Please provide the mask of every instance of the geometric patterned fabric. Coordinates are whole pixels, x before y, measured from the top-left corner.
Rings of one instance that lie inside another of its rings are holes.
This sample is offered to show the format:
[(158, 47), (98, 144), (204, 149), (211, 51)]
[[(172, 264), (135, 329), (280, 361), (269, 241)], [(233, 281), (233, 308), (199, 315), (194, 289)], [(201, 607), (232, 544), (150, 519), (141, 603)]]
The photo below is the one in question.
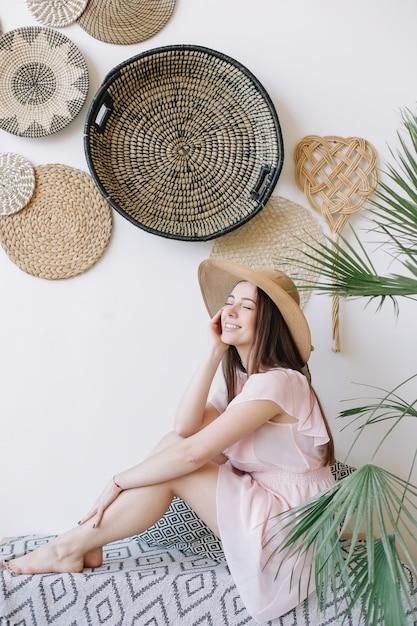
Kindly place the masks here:
[[(80, 574), (54, 574), (12, 577), (7, 570), (0, 571), (0, 626), (257, 626), (243, 605), (226, 564), (196, 555), (187, 555), (173, 548), (151, 547), (135, 537), (110, 544), (105, 547), (103, 566), (95, 569), (86, 569)], [(343, 626), (364, 626), (358, 610), (351, 616), (347, 616), (342, 597), (343, 590), (339, 583), (338, 597), (340, 602), (338, 617), (331, 603), (323, 613), (319, 612), (315, 591), (296, 608), (280, 618), (267, 623), (268, 626)], [(0, 545), (0, 561), (26, 552), (49, 540), (50, 536), (32, 536), (21, 537)], [(417, 599), (416, 582), (407, 568), (405, 568), (410, 584), (410, 599)], [(408, 625), (416, 625), (417, 614), (410, 611)], [(343, 549), (348, 550), (347, 542)]]

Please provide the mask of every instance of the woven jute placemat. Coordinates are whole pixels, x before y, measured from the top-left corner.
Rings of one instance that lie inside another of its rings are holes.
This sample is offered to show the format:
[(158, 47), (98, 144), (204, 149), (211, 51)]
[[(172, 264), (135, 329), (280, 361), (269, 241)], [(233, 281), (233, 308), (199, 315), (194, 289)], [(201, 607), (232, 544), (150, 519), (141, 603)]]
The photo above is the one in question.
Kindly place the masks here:
[(26, 0), (27, 7), (36, 20), (42, 24), (48, 26), (58, 28), (67, 26), (75, 22), (85, 9), (88, 0)]
[(80, 26), (89, 34), (98, 40), (119, 45), (136, 43), (144, 41), (152, 37), (164, 27), (171, 17), (174, 10), (176, 0), (89, 0), (86, 8), (77, 20)]
[(197, 46), (178, 45), (149, 50), (117, 66), (104, 80), (91, 105), (86, 120), (85, 145), (87, 162), (93, 177), (100, 190), (116, 210), (134, 224), (154, 234), (176, 239), (199, 241), (215, 238), (240, 226), (262, 209), (275, 186), (281, 172), (284, 157), (282, 134), (276, 110), (265, 88), (249, 70), (237, 61), (219, 52)]
[(15, 135), (26, 137), (42, 137), (59, 131), (69, 124), (79, 113), (87, 97), (89, 81), (87, 64), (79, 49), (68, 37), (53, 29), (39, 26), (18, 28), (8, 32), (0, 37), (0, 74), (1, 78), (0, 101), (0, 128)]
[(103, 254), (110, 240), (112, 229), (112, 209), (98, 191), (89, 174), (80, 170), (61, 164), (35, 166), (35, 190), (32, 198), (25, 208), (15, 214), (0, 218), (0, 243), (11, 260), (21, 269), (29, 274), (48, 279), (61, 279), (75, 276), (84, 272), (97, 262)]
[(303, 207), (288, 199), (278, 196), (271, 196), (263, 210), (256, 215), (253, 219), (236, 230), (217, 239), (214, 243), (210, 256), (227, 259), (247, 266), (257, 270), (265, 268), (273, 268), (281, 270), (290, 276), (299, 291), (301, 307), (305, 306), (311, 294), (311, 289), (320, 276), (320, 268), (314, 259), (305, 255), (314, 256), (314, 248), (325, 243), (325, 237), (319, 224), (313, 216)]
[(12, 153), (0, 153), (0, 216), (10, 215), (22, 209), (29, 201), (33, 194), (35, 186), (35, 178), (34, 169), (30, 161), (21, 155)]

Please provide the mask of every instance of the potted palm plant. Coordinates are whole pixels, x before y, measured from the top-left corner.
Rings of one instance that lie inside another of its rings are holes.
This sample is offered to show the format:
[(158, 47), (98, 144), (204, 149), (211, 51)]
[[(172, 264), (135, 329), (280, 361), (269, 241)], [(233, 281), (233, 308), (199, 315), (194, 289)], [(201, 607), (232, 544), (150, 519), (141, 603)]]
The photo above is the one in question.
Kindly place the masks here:
[[(414, 372), (407, 380), (390, 390), (378, 389), (372, 400), (342, 411), (340, 417), (358, 426), (356, 439), (373, 424), (385, 425), (385, 431), (367, 463), (317, 497), (285, 514), (288, 531), (287, 541), (274, 549), (296, 552), (301, 556), (312, 548), (315, 554), (311, 574), (322, 605), (326, 605), (328, 592), (337, 605), (336, 585), (342, 581), (344, 600), (348, 614), (359, 602), (361, 619), (365, 625), (407, 626), (416, 602), (410, 596), (409, 580), (403, 565), (404, 558), (413, 573), (417, 574), (417, 565), (412, 546), (417, 543), (417, 487), (410, 482), (417, 459), (417, 447), (406, 478), (399, 477), (374, 464), (375, 455), (397, 424), (407, 418), (417, 417), (417, 399), (412, 402), (401, 397), (403, 388), (417, 378)], [(371, 229), (379, 234), (405, 270), (403, 274), (378, 275), (358, 235), (352, 227), (353, 244), (342, 236), (338, 244), (316, 244), (306, 255), (303, 265), (320, 264), (321, 278), (312, 288), (331, 295), (346, 299), (352, 298), (379, 299), (378, 307), (382, 307), (388, 297), (394, 302), (397, 315), (399, 311), (398, 297), (412, 297), (417, 295), (417, 117), (406, 109), (402, 112), (403, 134), (398, 132), (400, 146), (387, 172), (387, 182), (379, 182), (369, 208)], [(351, 538), (347, 556), (342, 552), (341, 541), (347, 530)]]

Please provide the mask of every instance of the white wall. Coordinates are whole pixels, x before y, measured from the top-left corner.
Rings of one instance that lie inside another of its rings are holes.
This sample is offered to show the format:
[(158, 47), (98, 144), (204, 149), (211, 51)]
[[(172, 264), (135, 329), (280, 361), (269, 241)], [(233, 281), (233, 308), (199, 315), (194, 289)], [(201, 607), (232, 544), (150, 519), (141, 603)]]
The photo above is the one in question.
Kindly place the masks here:
[[(205, 344), (206, 313), (201, 302), (196, 277), (198, 263), (210, 254), (212, 242), (201, 243), (173, 241), (146, 233), (115, 213), (113, 235), (108, 249), (96, 266), (80, 276), (62, 281), (49, 281), (24, 274), (0, 249), (0, 387), (1, 391), (0, 498), (0, 537), (17, 533), (61, 532), (85, 513), (110, 475), (141, 458), (171, 425), (174, 408)], [(415, 108), (417, 89), (415, 24), (417, 16), (416, 0), (257, 0), (177, 0), (176, 10), (166, 27), (152, 39), (136, 45), (116, 46), (93, 39), (76, 24), (61, 30), (78, 46), (88, 63), (91, 84), (87, 102), (79, 116), (63, 131), (43, 139), (25, 139), (0, 131), (0, 151), (22, 153), (35, 165), (60, 162), (88, 171), (83, 148), (83, 127), (87, 109), (103, 78), (115, 65), (144, 50), (177, 43), (204, 45), (230, 55), (245, 65), (259, 78), (275, 103), (284, 136), (285, 164), (274, 193), (309, 207), (294, 180), (293, 148), (307, 134), (362, 136), (375, 145), (381, 168), (390, 157), (389, 146), (396, 148), (402, 107)], [(365, 301), (341, 303), (341, 353), (331, 352), (331, 302), (327, 296), (314, 294), (305, 308), (316, 348), (311, 359), (312, 376), (332, 425), (340, 459), (345, 455), (353, 436), (351, 429), (341, 432), (341, 421), (335, 418), (349, 399), (370, 394), (356, 382), (389, 389), (415, 372), (416, 323), (416, 303), (403, 300), (397, 322), (389, 303), (378, 313), (374, 303), (365, 309)], [(388, 469), (406, 472), (416, 441), (416, 425), (409, 421), (383, 450), (382, 461)], [(24, 25), (37, 25), (22, 0), (1, 3), (0, 20), (4, 32)], [(371, 432), (350, 458), (354, 463), (367, 461), (375, 436)], [(374, 259), (381, 273), (389, 272), (387, 255), (375, 252)], [(361, 228), (363, 219), (356, 215), (352, 221)]]

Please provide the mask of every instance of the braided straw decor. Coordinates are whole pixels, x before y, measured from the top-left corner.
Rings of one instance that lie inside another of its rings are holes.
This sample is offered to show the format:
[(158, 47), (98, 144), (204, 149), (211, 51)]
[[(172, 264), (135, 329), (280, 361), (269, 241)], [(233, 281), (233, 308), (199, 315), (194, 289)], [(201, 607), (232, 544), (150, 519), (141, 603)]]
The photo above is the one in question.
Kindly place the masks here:
[[(323, 215), (331, 231), (333, 240), (337, 245), (340, 234), (347, 223), (351, 214), (359, 210), (365, 203), (377, 185), (376, 152), (372, 145), (363, 138), (355, 137), (344, 138), (336, 136), (324, 136), (309, 135), (299, 142), (295, 150), (296, 176), (297, 185), (305, 194), (312, 208)], [(333, 300), (332, 318), (333, 322), (333, 351), (340, 352), (339, 326), (339, 303), (336, 296)]]
[(98, 261), (104, 252), (109, 242), (112, 230), (112, 217), (111, 208), (98, 191), (91, 178), (87, 173), (64, 165), (54, 164), (35, 167), (35, 190), (31, 200), (25, 208), (13, 215), (0, 218), (0, 243), (11, 260), (21, 269), (29, 274), (48, 279), (59, 279), (72, 277), (85, 271)]
[(104, 42), (122, 45), (138, 43), (146, 40), (153, 36), (163, 28), (171, 17), (175, 6), (175, 0), (89, 0), (85, 9), (77, 21), (84, 30), (93, 37)]
[(100, 190), (116, 210), (134, 224), (154, 234), (176, 239), (200, 241), (217, 237), (246, 222), (265, 205), (278, 179), (283, 164), (283, 145), (277, 114), (269, 97), (254, 76), (239, 63), (222, 54), (200, 47), (174, 46), (147, 51), (115, 68), (108, 76), (97, 93), (88, 113), (86, 122), (85, 147), (88, 166)]

